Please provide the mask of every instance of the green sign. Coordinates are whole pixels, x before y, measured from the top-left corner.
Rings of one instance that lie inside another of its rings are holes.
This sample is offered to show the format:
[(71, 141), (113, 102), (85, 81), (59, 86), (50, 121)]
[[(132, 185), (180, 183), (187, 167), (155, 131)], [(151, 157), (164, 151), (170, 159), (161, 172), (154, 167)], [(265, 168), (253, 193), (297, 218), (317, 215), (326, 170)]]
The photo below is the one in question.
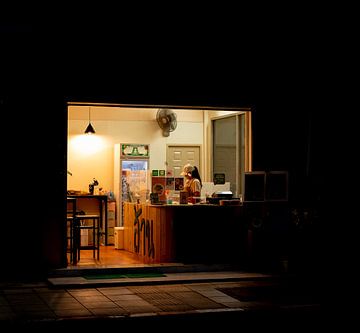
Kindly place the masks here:
[(159, 176), (159, 170), (152, 170), (152, 176)]
[(215, 185), (218, 184), (225, 184), (225, 174), (223, 173), (216, 173), (215, 172), (213, 181)]
[(141, 144), (121, 144), (121, 152), (122, 156), (145, 157), (149, 157), (149, 145)]

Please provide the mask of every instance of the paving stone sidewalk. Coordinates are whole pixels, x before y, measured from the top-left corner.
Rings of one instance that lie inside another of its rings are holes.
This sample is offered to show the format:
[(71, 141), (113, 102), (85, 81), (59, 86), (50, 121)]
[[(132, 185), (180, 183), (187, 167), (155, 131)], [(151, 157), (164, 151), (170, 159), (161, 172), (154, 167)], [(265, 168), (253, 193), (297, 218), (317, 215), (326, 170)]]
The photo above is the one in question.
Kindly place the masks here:
[(239, 318), (245, 313), (264, 311), (277, 312), (297, 308), (303, 311), (309, 309), (316, 314), (319, 309), (320, 305), (317, 299), (304, 299), (297, 303), (272, 299), (263, 293), (258, 297), (249, 297), (249, 293), (238, 296), (232, 292), (236, 290), (251, 290), (255, 287), (265, 290), (278, 285), (277, 281), (265, 280), (226, 281), (201, 282), (189, 282), (165, 284), (150, 284), (86, 287), (79, 288), (73, 287), (55, 288), (45, 283), (14, 285), (9, 284), (0, 286), (0, 325), (40, 325), (47, 326), (56, 324), (65, 326), (69, 323), (74, 327), (75, 323), (82, 325), (89, 324), (93, 326), (100, 323), (132, 321), (132, 323), (149, 318), (155, 319), (172, 318), (179, 316), (190, 318), (198, 318), (206, 316), (207, 320), (221, 314), (222, 316), (230, 314)]

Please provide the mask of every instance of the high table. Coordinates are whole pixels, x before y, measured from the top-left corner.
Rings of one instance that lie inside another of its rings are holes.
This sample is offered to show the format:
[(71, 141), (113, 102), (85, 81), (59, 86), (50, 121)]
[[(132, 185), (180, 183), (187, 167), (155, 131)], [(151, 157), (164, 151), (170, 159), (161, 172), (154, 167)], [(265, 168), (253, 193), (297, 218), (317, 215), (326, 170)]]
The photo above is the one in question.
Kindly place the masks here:
[[(108, 199), (107, 195), (68, 195), (67, 198), (76, 198), (76, 208), (78, 212), (83, 211), (88, 214), (92, 214), (97, 213), (100, 215), (100, 226), (102, 233), (104, 236), (104, 244), (108, 246), (108, 227), (107, 223), (108, 219)], [(94, 201), (97, 203), (95, 207), (92, 202)]]

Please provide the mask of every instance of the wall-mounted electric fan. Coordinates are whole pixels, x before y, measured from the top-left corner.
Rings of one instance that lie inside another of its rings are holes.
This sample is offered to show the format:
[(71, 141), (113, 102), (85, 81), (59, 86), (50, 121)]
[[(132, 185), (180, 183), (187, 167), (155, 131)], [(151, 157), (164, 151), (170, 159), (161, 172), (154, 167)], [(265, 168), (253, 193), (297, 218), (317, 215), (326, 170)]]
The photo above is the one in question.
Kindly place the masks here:
[(171, 134), (169, 133), (175, 130), (177, 126), (177, 116), (175, 112), (173, 110), (169, 109), (164, 109), (160, 108), (157, 113), (156, 118), (157, 121), (160, 128), (161, 128), (163, 132), (163, 136), (167, 137)]

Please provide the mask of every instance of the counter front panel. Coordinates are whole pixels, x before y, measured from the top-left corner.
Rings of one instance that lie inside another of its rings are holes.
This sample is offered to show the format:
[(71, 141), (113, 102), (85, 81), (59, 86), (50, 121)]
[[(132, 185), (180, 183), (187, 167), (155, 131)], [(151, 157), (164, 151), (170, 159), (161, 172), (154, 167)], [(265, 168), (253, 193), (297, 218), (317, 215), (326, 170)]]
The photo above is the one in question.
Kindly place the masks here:
[(174, 259), (174, 250), (171, 211), (158, 206), (144, 204), (124, 203), (124, 246), (125, 250), (132, 252), (138, 255), (140, 260), (146, 263), (154, 263), (169, 262)]
[(229, 263), (241, 260), (246, 250), (247, 229), (243, 217), (243, 206), (193, 205), (157, 205), (125, 203), (124, 208), (124, 246), (126, 250), (137, 254), (142, 261), (146, 263), (176, 262), (191, 263)]

